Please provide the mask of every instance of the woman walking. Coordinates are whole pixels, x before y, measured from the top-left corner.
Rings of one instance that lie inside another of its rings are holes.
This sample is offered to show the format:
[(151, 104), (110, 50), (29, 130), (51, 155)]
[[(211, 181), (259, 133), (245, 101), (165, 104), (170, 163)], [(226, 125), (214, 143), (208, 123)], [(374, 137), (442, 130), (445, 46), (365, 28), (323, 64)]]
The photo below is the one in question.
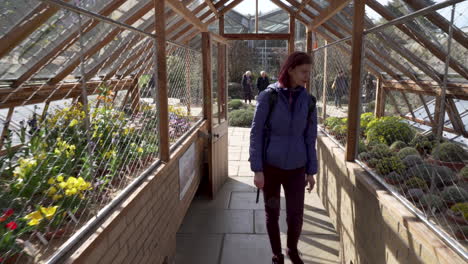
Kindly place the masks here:
[(245, 103), (249, 102), (250, 105), (252, 98), (253, 80), (253, 78), (251, 73), (252, 72), (248, 71), (243, 75), (242, 80), (242, 84), (244, 96), (244, 99)]
[(285, 194), (288, 231), (287, 232), (287, 253), (293, 264), (303, 264), (297, 246), (302, 229), (304, 205), (304, 188), (309, 184), (309, 192), (313, 189), (315, 182), (314, 176), (317, 172), (317, 158), (315, 146), (317, 134), (317, 116), (315, 106), (315, 98), (308, 94), (304, 87), (309, 77), (311, 65), (311, 58), (304, 52), (294, 52), (287, 59), (281, 69), (278, 80), (259, 95), (251, 130), (250, 149), (250, 157), (251, 169), (255, 172), (254, 183), (258, 188), (263, 189), (266, 215), (266, 224), (273, 255), (272, 260), (274, 264), (284, 264), (284, 257), (281, 246), (279, 225), (280, 203), (280, 190), (282, 184)]

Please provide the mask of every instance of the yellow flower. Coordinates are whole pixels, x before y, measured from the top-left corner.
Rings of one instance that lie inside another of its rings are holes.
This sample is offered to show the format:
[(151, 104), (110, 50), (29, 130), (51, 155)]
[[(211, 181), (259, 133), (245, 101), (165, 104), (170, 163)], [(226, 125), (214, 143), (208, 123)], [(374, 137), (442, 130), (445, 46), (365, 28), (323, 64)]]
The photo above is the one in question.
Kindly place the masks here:
[(67, 189), (65, 193), (66, 196), (71, 196), (76, 194), (77, 193), (77, 189), (75, 188), (69, 188), (71, 189)]
[(55, 214), (57, 210), (58, 206), (48, 207), (46, 208), (41, 206), (40, 209), (42, 213), (46, 216), (46, 218), (50, 220)]
[(74, 119), (70, 122), (70, 125), (68, 126), (73, 127), (79, 123), (78, 120)]
[(57, 193), (57, 189), (53, 186), (51, 187), (50, 187), (48, 191), (48, 195), (51, 196)]
[(54, 194), (56, 195), (53, 195), (52, 199), (55, 201), (59, 200), (59, 199), (63, 198), (63, 195), (58, 194)]
[(55, 179), (53, 178), (49, 178), (48, 183), (48, 184), (53, 185), (51, 184), (55, 184)]
[(58, 177), (57, 175), (57, 181), (59, 182), (63, 182), (64, 180), (64, 179), (63, 175), (59, 175)]
[(28, 223), (29, 226), (33, 226), (39, 224), (40, 222), (43, 218), (42, 214), (38, 211), (36, 211), (29, 214), (24, 217), (27, 220), (31, 220)]
[(143, 153), (143, 148), (141, 147), (139, 147), (137, 151), (139, 153)]
[(59, 186), (61, 189), (65, 189), (67, 187), (67, 183), (63, 182), (61, 182), (60, 181)]

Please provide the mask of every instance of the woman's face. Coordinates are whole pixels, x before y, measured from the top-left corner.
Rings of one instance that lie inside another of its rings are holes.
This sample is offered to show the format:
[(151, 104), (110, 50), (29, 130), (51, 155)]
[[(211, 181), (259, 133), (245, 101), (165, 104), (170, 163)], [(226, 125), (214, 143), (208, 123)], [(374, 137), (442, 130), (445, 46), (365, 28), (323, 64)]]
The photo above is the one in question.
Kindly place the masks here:
[[(297, 85), (302, 86), (304, 87), (310, 76), (310, 72), (311, 66), (310, 64), (305, 64), (298, 66), (293, 69), (288, 70), (289, 75), (291, 79), (292, 85)], [(294, 88), (296, 87), (291, 87)]]

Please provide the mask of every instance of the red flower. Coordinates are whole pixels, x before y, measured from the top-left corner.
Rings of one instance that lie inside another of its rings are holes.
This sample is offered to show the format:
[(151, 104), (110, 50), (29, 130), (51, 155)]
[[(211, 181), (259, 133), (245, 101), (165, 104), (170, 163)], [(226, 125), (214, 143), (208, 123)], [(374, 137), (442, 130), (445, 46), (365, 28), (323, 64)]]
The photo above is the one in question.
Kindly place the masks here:
[(0, 217), (0, 222), (3, 222), (12, 215), (13, 215), (14, 212), (13, 209), (10, 209), (6, 210), (4, 214)]
[(15, 230), (18, 226), (16, 222), (12, 221), (7, 224), (6, 225), (7, 228), (11, 230)]

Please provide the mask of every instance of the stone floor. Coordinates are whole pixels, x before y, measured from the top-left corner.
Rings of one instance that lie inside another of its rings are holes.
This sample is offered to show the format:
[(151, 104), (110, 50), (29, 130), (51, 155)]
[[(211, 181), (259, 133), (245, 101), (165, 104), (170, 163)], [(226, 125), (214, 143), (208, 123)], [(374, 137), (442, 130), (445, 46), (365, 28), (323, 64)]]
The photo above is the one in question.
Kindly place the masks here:
[[(248, 164), (249, 129), (241, 128), (229, 128), (229, 179), (218, 194), (215, 200), (209, 200), (196, 196), (177, 235), (177, 245), (176, 264), (256, 264), (271, 263), (271, 250), (266, 232), (264, 208), (262, 199), (256, 204), (256, 190), (253, 185), (253, 175)], [(339, 237), (335, 231), (316, 193), (312, 192), (311, 194), (306, 193), (306, 199), (303, 230), (298, 249), (302, 252), (305, 263), (339, 263)], [(283, 195), (280, 224), (284, 249), (286, 237), (285, 203)], [(290, 263), (288, 259), (285, 263)]]

